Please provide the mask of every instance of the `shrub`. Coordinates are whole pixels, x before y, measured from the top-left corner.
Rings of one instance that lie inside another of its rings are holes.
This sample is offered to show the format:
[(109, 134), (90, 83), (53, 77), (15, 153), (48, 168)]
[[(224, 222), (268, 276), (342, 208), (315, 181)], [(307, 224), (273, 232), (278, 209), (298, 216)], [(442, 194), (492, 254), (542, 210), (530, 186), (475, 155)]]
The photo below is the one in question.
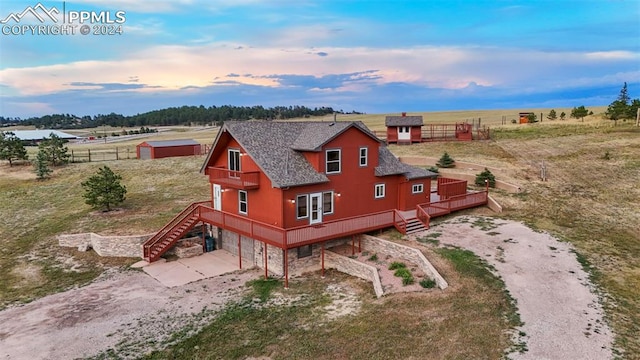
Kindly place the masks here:
[(512, 124), (516, 124), (518, 121), (516, 119), (512, 119), (511, 122)]
[(406, 264), (401, 262), (394, 262), (389, 266), (389, 270), (395, 270), (399, 269), (406, 268)]
[(403, 285), (410, 285), (414, 283), (415, 281), (412, 275), (410, 273), (408, 276), (404, 277), (402, 277), (402, 281)]
[(436, 164), (438, 167), (445, 168), (451, 168), (455, 167), (455, 160), (452, 158), (450, 156), (447, 152), (445, 152)]
[(482, 172), (476, 175), (475, 184), (479, 186), (485, 186), (485, 180), (488, 180), (489, 184), (490, 187), (495, 188), (495, 181), (496, 183), (495, 177), (486, 167)]
[(433, 288), (437, 285), (436, 284), (435, 280), (426, 278), (422, 280), (418, 283), (424, 288)]
[(439, 168), (436, 166), (430, 166), (427, 170), (435, 173), (439, 173)]
[(374, 254), (368, 258), (370, 259), (368, 260), (373, 261), (377, 261), (378, 259), (378, 258), (377, 254)]
[(404, 268), (399, 268), (394, 272), (394, 276), (401, 277), (411, 276), (411, 275), (410, 271), (406, 268), (402, 267)]

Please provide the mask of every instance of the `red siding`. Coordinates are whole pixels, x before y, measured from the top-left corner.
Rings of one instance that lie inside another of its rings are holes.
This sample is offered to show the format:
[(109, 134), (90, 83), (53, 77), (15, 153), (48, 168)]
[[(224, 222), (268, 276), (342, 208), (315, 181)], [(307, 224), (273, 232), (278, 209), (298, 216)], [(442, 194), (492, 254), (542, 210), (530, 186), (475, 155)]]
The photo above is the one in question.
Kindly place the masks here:
[(397, 127), (392, 126), (388, 126), (390, 127), (387, 127), (387, 142), (390, 143), (396, 143), (398, 139), (397, 131)]
[[(414, 210), (418, 204), (424, 204), (430, 202), (430, 179), (425, 179), (415, 180), (404, 182), (400, 185), (400, 189), (398, 201), (398, 209), (403, 211), (408, 210)], [(414, 194), (412, 190), (413, 190), (413, 186), (419, 184), (423, 184), (423, 192)]]
[(411, 126), (410, 133), (411, 141), (414, 142), (421, 142), (421, 126), (413, 126), (412, 128)]
[(136, 150), (137, 158), (140, 159), (140, 148), (143, 147), (150, 148), (150, 153), (151, 159), (163, 158), (168, 157), (191, 156), (196, 155), (200, 155), (201, 145), (190, 145), (174, 146), (158, 147), (154, 147), (145, 142), (144, 142), (136, 146)]

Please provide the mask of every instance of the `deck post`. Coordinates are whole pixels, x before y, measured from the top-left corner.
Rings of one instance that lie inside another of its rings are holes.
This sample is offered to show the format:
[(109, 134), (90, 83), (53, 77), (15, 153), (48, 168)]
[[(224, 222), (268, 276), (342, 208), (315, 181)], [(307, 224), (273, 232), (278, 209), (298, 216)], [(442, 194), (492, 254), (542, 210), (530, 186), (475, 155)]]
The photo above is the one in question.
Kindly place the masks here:
[(263, 241), (264, 247), (264, 254), (265, 280), (268, 279), (268, 264), (267, 247), (268, 245), (264, 242)]
[(362, 252), (361, 247), (361, 240), (362, 236), (360, 235), (358, 235), (358, 252), (360, 253)]
[(353, 234), (351, 237), (352, 252), (352, 256), (356, 255), (355, 254), (355, 239)]
[(242, 269), (242, 265), (241, 248), (241, 236), (242, 235), (238, 234), (238, 247), (239, 265), (239, 269)]
[(283, 249), (284, 255), (284, 274), (285, 278), (284, 287), (286, 289), (288, 289), (288, 249)]
[(325, 279), (325, 268), (324, 264), (325, 250), (325, 242), (322, 242), (321, 245), (321, 278)]
[[(202, 241), (203, 251), (206, 252), (206, 245), (205, 232), (206, 226), (203, 224), (201, 228), (202, 230)], [(202, 228), (203, 227), (205, 228)]]

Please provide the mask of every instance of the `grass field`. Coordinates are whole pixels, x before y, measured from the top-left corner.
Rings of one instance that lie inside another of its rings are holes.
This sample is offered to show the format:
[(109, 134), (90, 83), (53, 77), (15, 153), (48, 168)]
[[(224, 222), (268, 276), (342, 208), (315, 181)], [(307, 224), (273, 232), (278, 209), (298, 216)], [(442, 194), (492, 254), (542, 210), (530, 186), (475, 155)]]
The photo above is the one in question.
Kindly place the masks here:
[[(574, 245), (579, 259), (588, 269), (602, 296), (608, 319), (616, 334), (616, 345), (627, 358), (637, 358), (640, 351), (640, 210), (640, 129), (619, 121), (618, 126), (593, 116), (584, 120), (546, 121), (538, 124), (493, 126), (505, 113), (498, 111), (452, 113), (425, 113), (427, 121), (452, 122), (480, 117), (494, 129), (492, 141), (446, 143), (440, 142), (390, 147), (398, 155), (440, 156), (446, 150), (454, 159), (495, 166), (502, 169), (498, 176), (520, 185), (525, 191), (516, 195), (496, 190), (491, 193), (506, 209), (500, 216), (523, 221), (536, 229), (545, 230)], [(4, 275), (0, 280), (0, 308), (13, 303), (27, 301), (91, 281), (107, 267), (130, 265), (134, 260), (101, 258), (92, 253), (58, 248), (55, 234), (90, 231), (106, 234), (138, 234), (157, 230), (188, 203), (205, 199), (210, 194), (206, 178), (198, 173), (203, 156), (145, 161), (129, 160), (74, 164), (57, 169), (50, 180), (38, 182), (28, 168), (0, 166), (0, 215), (4, 220), (0, 226), (0, 266)], [(229, 349), (218, 357), (250, 356), (252, 348), (261, 344), (274, 347), (274, 357), (303, 356), (307, 348), (320, 358), (340, 358), (341, 351), (353, 351), (360, 358), (371, 358), (376, 350), (383, 357), (388, 346), (406, 357), (499, 358), (509, 343), (503, 332), (511, 326), (503, 318), (509, 311), (508, 306), (494, 307), (508, 302), (500, 287), (488, 286), (486, 278), (464, 273), (456, 265), (455, 255), (439, 254), (436, 265), (452, 283), (459, 283), (439, 296), (427, 295), (395, 296), (379, 301), (372, 299), (365, 289), (360, 289), (363, 301), (362, 310), (355, 318), (315, 327), (313, 314), (305, 313), (306, 306), (274, 309), (270, 318), (275, 323), (273, 333), (264, 321), (265, 311), (259, 308), (227, 313), (208, 330), (220, 327), (248, 341), (246, 349)], [(122, 212), (115, 214), (94, 213), (83, 201), (79, 184), (104, 164), (123, 176), (128, 193)], [(166, 139), (193, 138), (205, 144), (213, 141), (216, 129), (196, 131), (186, 128), (156, 136)], [(171, 358), (183, 349), (212, 340), (205, 332), (195, 338), (187, 339), (165, 352), (153, 354), (151, 358)], [(374, 130), (383, 130), (384, 115), (340, 115), (337, 120), (362, 120)], [(291, 287), (313, 294), (310, 303), (320, 307), (327, 298), (312, 283), (301, 281)], [(538, 173), (543, 160), (548, 170), (548, 181), (540, 182)], [(286, 342), (291, 352), (282, 353), (272, 345), (276, 340)], [(367, 342), (357, 348), (355, 341), (367, 333)], [(138, 139), (117, 146), (132, 146), (144, 140)], [(293, 325), (286, 321), (292, 316), (301, 318)], [(310, 337), (312, 329), (323, 336)], [(457, 351), (445, 350), (444, 342)], [(338, 279), (341, 275), (334, 274), (327, 279)], [(86, 145), (69, 145), (75, 150)], [(247, 325), (258, 322), (254, 330)], [(416, 319), (409, 315), (418, 312)]]

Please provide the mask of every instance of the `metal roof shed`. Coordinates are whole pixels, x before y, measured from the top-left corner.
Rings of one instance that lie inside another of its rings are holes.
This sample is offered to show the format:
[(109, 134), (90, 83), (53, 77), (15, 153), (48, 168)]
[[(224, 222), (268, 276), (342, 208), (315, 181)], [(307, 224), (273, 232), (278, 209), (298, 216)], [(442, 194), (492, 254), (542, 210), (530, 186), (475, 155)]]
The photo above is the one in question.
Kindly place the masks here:
[(201, 153), (201, 144), (193, 140), (189, 139), (185, 140), (149, 141), (144, 142), (136, 146), (137, 159), (153, 159), (169, 157), (200, 155)]

